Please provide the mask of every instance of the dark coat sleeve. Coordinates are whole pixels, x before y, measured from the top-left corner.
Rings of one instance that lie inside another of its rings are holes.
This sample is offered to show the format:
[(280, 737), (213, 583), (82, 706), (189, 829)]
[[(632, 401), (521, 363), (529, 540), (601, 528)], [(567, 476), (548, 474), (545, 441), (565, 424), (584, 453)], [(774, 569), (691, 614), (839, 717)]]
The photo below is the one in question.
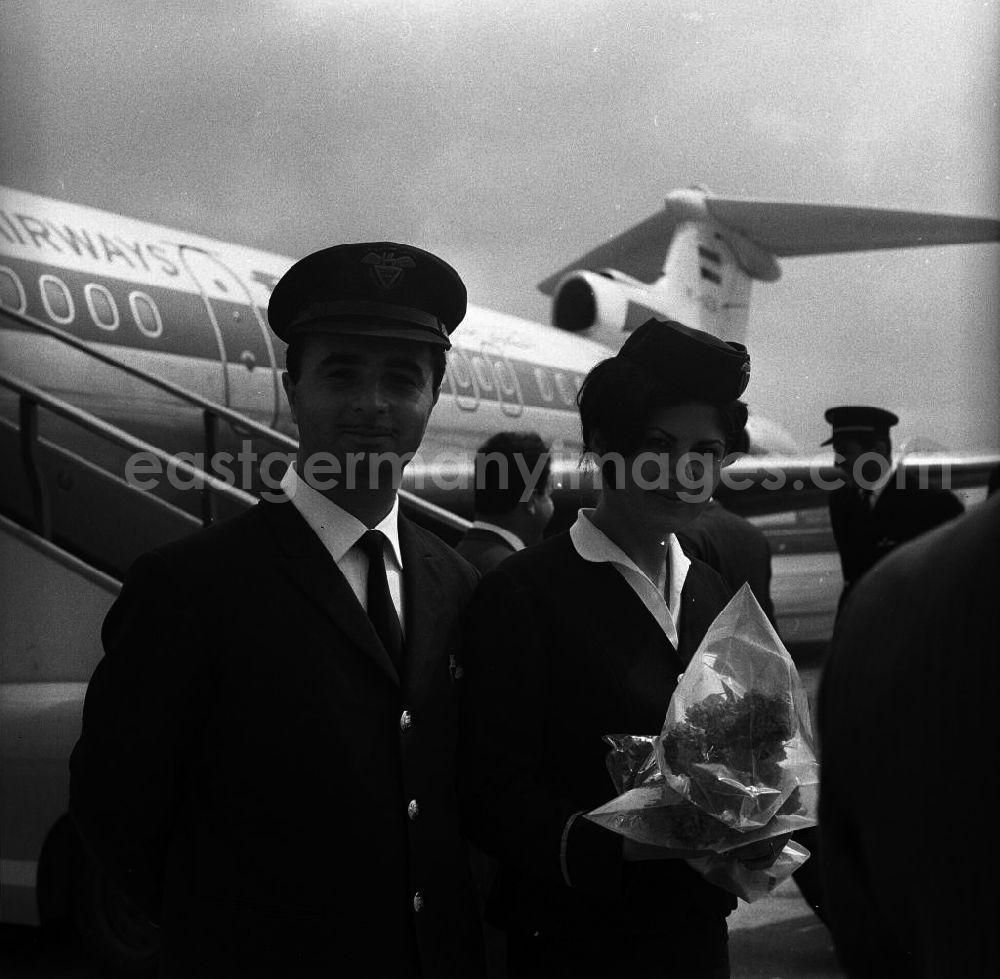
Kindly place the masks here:
[(473, 566), (482, 575), (494, 569), (504, 560), (513, 554), (514, 550), (504, 541), (497, 537), (491, 535), (487, 538), (466, 536), (456, 547), (456, 552)]
[(964, 506), (954, 494), (946, 490), (940, 489), (927, 491), (925, 505), (919, 509), (915, 518), (912, 536), (917, 536), (927, 532), (948, 521), (964, 514)]
[(1000, 505), (999, 501), (904, 546), (876, 566), (855, 585), (839, 616), (821, 682), (818, 714), (821, 761), (820, 823), (825, 916), (845, 971), (851, 977), (996, 975), (997, 970), (995, 870), (980, 852), (992, 837), (995, 821), (991, 807), (982, 803), (989, 780), (978, 746), (989, 743), (997, 685), (996, 635), (1000, 629), (996, 596), (1000, 581)]
[(71, 756), (70, 812), (83, 838), (109, 873), (155, 921), (161, 904), (167, 847), (179, 800), (184, 762), (206, 713), (213, 686), (211, 644), (205, 641), (205, 626), (192, 614), (192, 601), (162, 558), (152, 553), (137, 560), (120, 595), (105, 620), (102, 635), (105, 653), (90, 682), (84, 705), (82, 735)]
[(877, 557), (875, 521), (868, 504), (864, 502), (856, 491), (849, 487), (842, 487), (829, 495), (829, 508), (831, 525), (840, 558), (843, 579), (848, 585), (856, 580), (875, 563)]
[[(579, 800), (554, 791), (551, 770), (560, 760), (549, 755), (546, 744), (546, 726), (551, 707), (553, 665), (543, 639), (545, 633), (530, 594), (501, 569), (486, 576), (475, 593), (466, 620), (466, 674), (463, 701), (463, 762), (462, 797), (470, 832), (481, 847), (525, 875), (558, 889), (565, 887), (560, 856), (568, 821), (585, 807)], [(607, 896), (621, 893), (621, 837), (579, 817), (565, 843), (567, 864), (574, 888)]]

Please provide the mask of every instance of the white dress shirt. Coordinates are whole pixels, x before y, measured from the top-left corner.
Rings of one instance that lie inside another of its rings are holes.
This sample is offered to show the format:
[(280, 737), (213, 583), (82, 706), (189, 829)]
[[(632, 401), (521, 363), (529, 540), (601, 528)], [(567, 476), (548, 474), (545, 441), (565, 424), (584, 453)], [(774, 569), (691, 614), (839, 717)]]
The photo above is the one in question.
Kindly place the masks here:
[(647, 608), (676, 650), (679, 646), (679, 631), (681, 608), (681, 594), (691, 562), (672, 533), (668, 538), (663, 572), (669, 567), (668, 591), (665, 595), (663, 587), (656, 584), (632, 561), (624, 551), (591, 522), (592, 509), (580, 509), (576, 520), (570, 529), (571, 541), (580, 557), (591, 562), (608, 562), (612, 564)]
[(516, 534), (509, 530), (483, 520), (475, 520), (472, 525), (472, 529), (478, 529), (488, 531), (498, 536), (511, 546), (516, 552), (525, 548), (525, 544)]
[[(356, 544), (368, 529), (365, 524), (300, 479), (293, 466), (289, 466), (281, 483), (281, 488), (330, 554), (363, 607), (367, 610), (367, 585), (368, 559)], [(374, 529), (384, 534), (390, 546), (383, 549), (389, 592), (405, 633), (405, 622), (402, 586), (402, 558), (398, 536), (398, 496), (390, 511)]]

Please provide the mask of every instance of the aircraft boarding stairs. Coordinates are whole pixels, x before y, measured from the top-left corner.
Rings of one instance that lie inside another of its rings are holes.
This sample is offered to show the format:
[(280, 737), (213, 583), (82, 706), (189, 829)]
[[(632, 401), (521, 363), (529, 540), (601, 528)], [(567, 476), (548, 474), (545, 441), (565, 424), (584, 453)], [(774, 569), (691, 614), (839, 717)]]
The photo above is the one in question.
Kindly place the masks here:
[[(0, 364), (0, 517), (44, 542), (120, 582), (130, 563), (141, 553), (255, 504), (262, 487), (236, 488), (173, 452), (45, 390), (43, 386), (7, 372)], [(155, 387), (202, 416), (202, 443), (184, 446), (185, 453), (195, 453), (206, 459), (237, 436), (292, 456), (298, 441), (245, 415), (87, 345), (70, 334), (31, 317), (5, 310), (0, 315), (18, 320), (116, 372)], [(468, 526), (466, 520), (402, 490), (401, 502), (408, 515), (452, 541)], [(139, 452), (158, 459), (162, 472), (176, 473), (175, 484), (190, 488), (172, 488), (164, 478), (156, 488), (142, 489), (126, 478), (127, 459)]]

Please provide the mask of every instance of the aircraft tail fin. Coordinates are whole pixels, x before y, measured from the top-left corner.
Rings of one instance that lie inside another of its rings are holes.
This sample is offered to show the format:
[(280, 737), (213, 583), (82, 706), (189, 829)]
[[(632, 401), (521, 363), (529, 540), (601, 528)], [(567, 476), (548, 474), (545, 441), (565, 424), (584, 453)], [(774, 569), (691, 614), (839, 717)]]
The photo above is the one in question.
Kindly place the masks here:
[(649, 287), (651, 293), (662, 297), (673, 319), (706, 331), (725, 340), (744, 342), (747, 332), (752, 278), (742, 266), (731, 242), (722, 237), (712, 226), (703, 222), (685, 222), (679, 226), (672, 238), (661, 277)]
[(670, 193), (663, 210), (615, 236), (539, 283), (538, 289), (553, 297), (553, 324), (559, 327), (584, 334), (616, 348), (633, 328), (651, 316), (670, 317), (726, 339), (742, 341), (746, 335), (752, 281), (776, 281), (782, 272), (776, 258), (882, 249), (1000, 241), (1000, 219), (869, 208), (720, 198), (699, 187)]
[(633, 329), (651, 316), (672, 318), (729, 340), (742, 341), (746, 333), (752, 279), (772, 280), (781, 275), (773, 256), (736, 232), (731, 232), (710, 216), (705, 205), (708, 194), (702, 187), (671, 193), (664, 209), (594, 249), (539, 284), (540, 291), (553, 296), (553, 324), (561, 328), (582, 333), (616, 348)]

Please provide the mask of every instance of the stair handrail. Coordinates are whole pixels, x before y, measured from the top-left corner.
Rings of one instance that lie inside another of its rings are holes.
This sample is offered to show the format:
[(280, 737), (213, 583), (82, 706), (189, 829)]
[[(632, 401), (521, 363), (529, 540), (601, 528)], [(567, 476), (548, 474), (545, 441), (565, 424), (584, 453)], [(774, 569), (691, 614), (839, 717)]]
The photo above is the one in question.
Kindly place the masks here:
[(38, 468), (36, 452), (38, 438), (37, 425), (37, 407), (42, 406), (108, 441), (135, 452), (151, 454), (165, 466), (172, 467), (185, 477), (198, 482), (203, 493), (202, 522), (206, 525), (214, 520), (215, 511), (210, 494), (215, 493), (243, 506), (250, 507), (258, 502), (254, 495), (239, 489), (198, 467), (96, 416), (0, 369), (0, 385), (13, 391), (19, 398), (21, 453), (32, 495), (37, 533), (45, 539), (52, 540), (52, 526), (47, 490)]
[[(27, 314), (0, 306), (0, 315), (8, 316), (42, 332), (88, 356), (140, 379), (202, 409), (205, 413), (205, 441), (209, 450), (215, 443), (214, 418), (220, 418), (294, 452), (298, 451), (298, 440), (191, 390), (95, 348), (70, 333)], [(471, 522), (438, 505), (431, 502), (410, 491), (400, 488), (398, 494), (400, 501), (430, 518), (454, 530), (463, 532), (471, 527)]]
[(297, 450), (298, 444), (297, 440), (242, 413), (212, 400), (198, 393), (96, 348), (68, 332), (29, 315), (3, 307), (0, 313), (34, 328), (92, 358), (140, 379), (237, 426), (276, 443), (293, 451)]

